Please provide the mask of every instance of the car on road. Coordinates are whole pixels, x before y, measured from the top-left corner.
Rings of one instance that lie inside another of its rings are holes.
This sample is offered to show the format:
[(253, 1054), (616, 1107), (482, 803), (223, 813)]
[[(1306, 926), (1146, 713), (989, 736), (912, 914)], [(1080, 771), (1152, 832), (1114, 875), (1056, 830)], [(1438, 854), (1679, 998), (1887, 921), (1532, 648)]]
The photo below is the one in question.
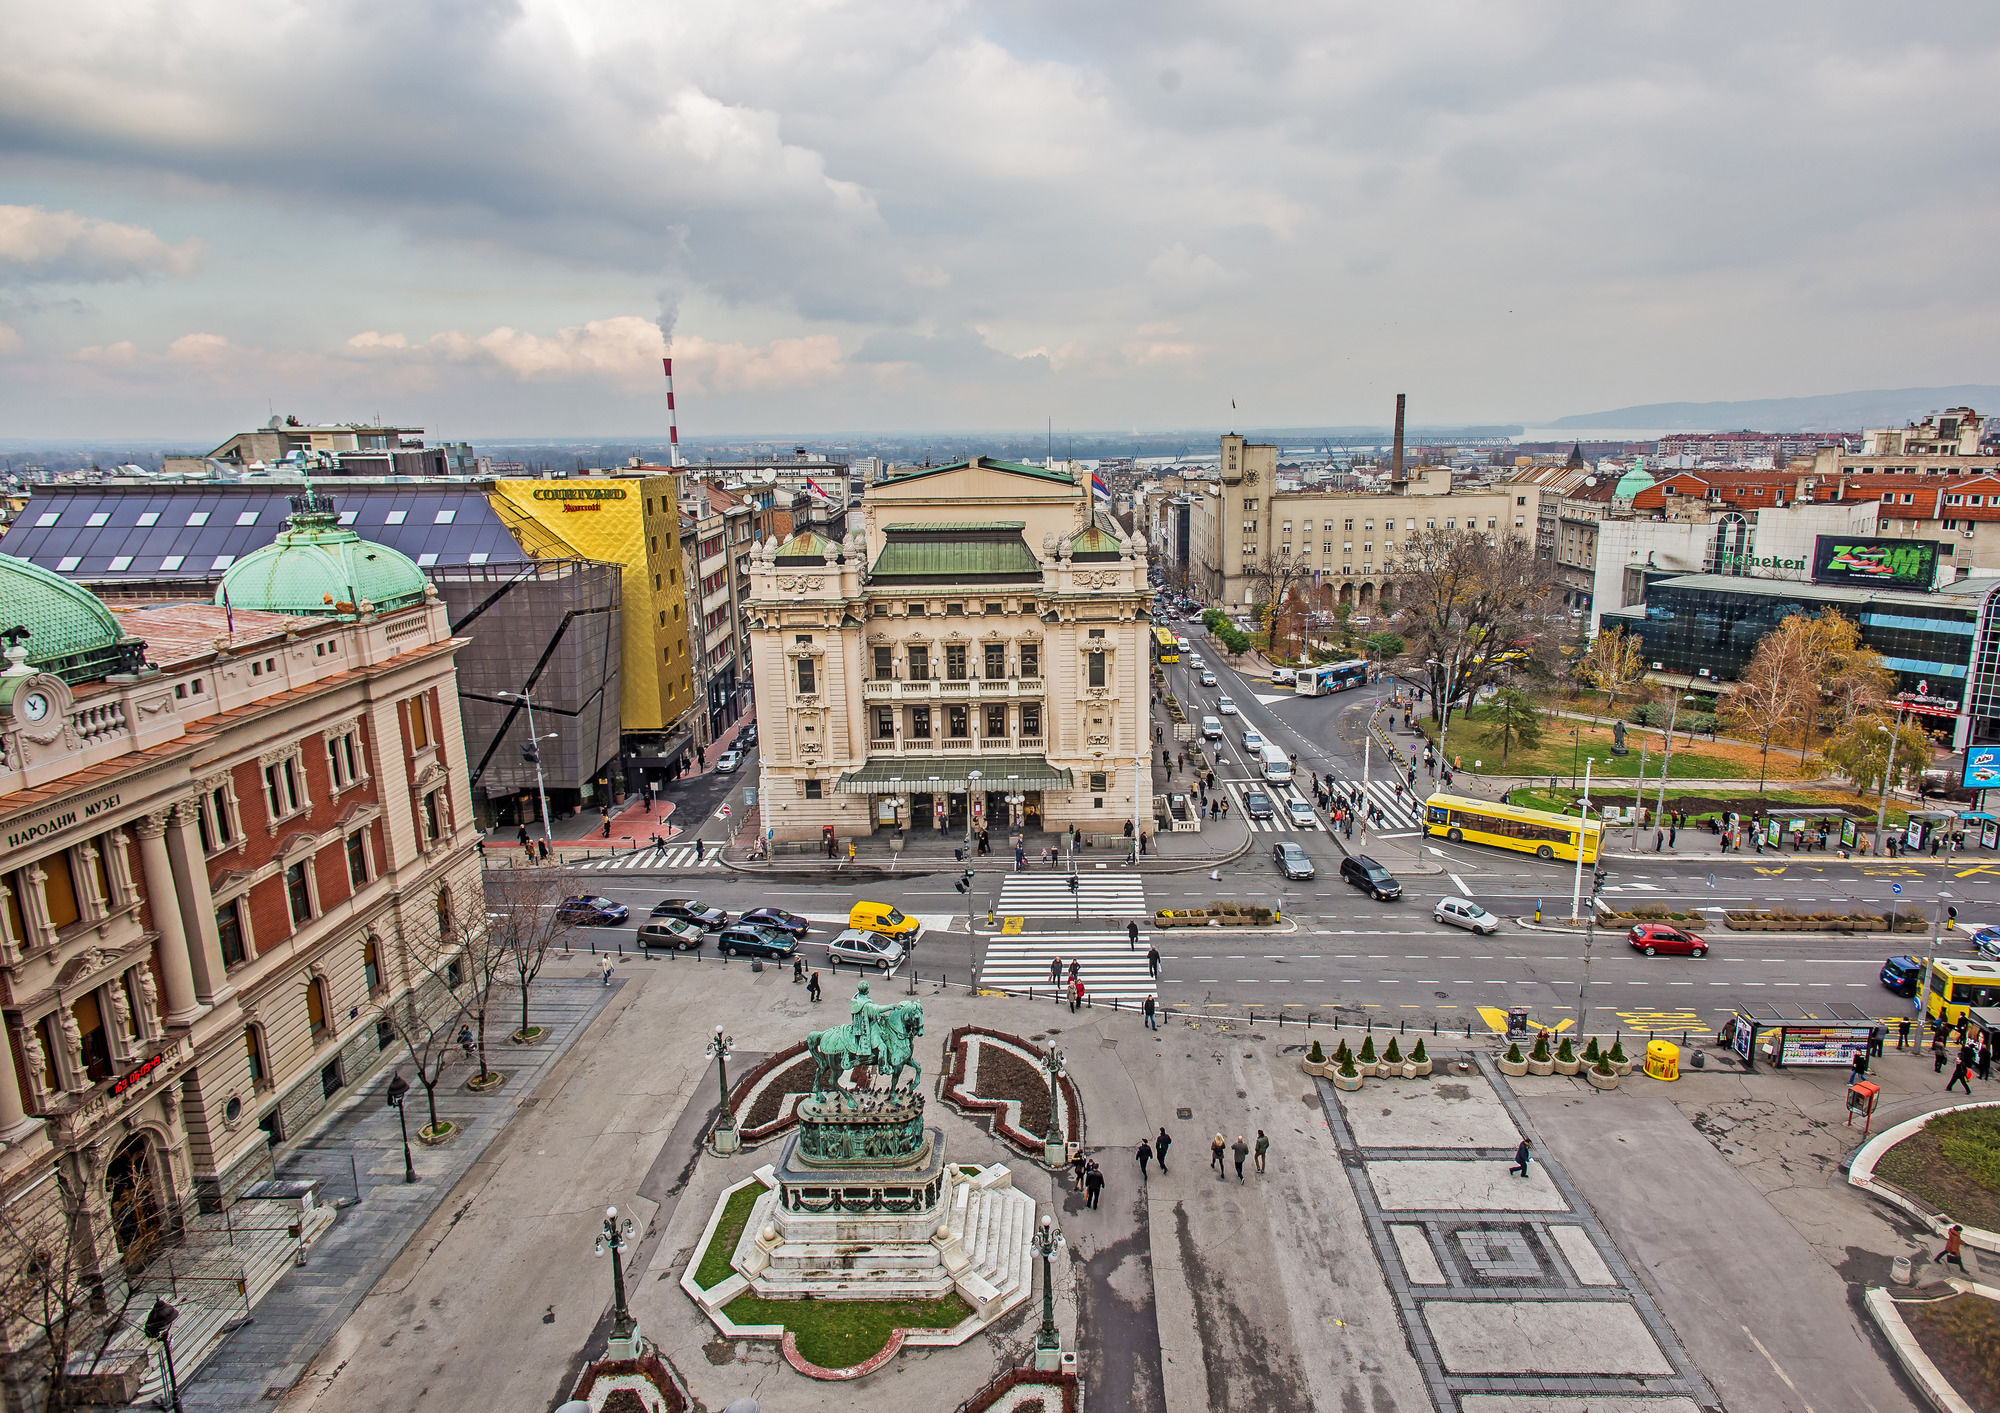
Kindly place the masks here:
[(1213, 671), (1203, 669), (1200, 675), (1200, 685), (1207, 687), (1213, 687), (1218, 685), (1218, 680)]
[(1710, 946), (1704, 938), (1668, 924), (1654, 923), (1641, 923), (1633, 926), (1628, 932), (1628, 941), (1633, 948), (1649, 956), (1658, 953), (1690, 955), (1697, 958), (1705, 957)]
[(878, 967), (886, 974), (894, 970), (906, 955), (905, 944), (900, 940), (864, 929), (849, 928), (838, 934), (829, 944), (828, 951), (830, 961)]
[(638, 929), (638, 942), (643, 951), (655, 949), (686, 951), (700, 951), (706, 936), (705, 928), (675, 918), (662, 918), (643, 923)]
[(732, 749), (722, 753), (718, 758), (715, 767), (716, 773), (732, 773), (740, 767), (744, 758), (743, 751)]
[(1897, 955), (1886, 958), (1878, 977), (1882, 984), (1896, 994), (1907, 997), (1914, 997), (1920, 989), (1923, 969), (1921, 962), (1909, 955)]
[(1223, 715), (1239, 715), (1238, 707), (1229, 696), (1219, 696), (1216, 702), (1216, 710)]
[(1500, 923), (1497, 917), (1470, 899), (1446, 897), (1440, 900), (1433, 912), (1433, 921), (1467, 928), (1479, 935), (1492, 935), (1499, 930)]
[(1291, 794), (1284, 799), (1284, 806), (1288, 821), (1294, 828), (1305, 829), (1318, 828), (1318, 819), (1311, 802), (1296, 794)]
[(1273, 846), (1273, 858), (1287, 880), (1308, 880), (1315, 877), (1315, 868), (1310, 858), (1298, 844), (1287, 842), (1281, 842)]
[(1342, 861), (1340, 872), (1343, 880), (1380, 901), (1392, 901), (1402, 897), (1402, 884), (1378, 862), (1366, 855), (1354, 854)]
[(922, 933), (922, 926), (917, 920), (902, 913), (892, 905), (880, 902), (862, 901), (851, 906), (848, 922), (849, 928), (865, 930), (914, 942)]
[(1218, 716), (1206, 715), (1202, 717), (1202, 733), (1205, 739), (1220, 741), (1223, 735), (1223, 726)]
[(718, 951), (725, 956), (741, 955), (771, 959), (789, 959), (796, 952), (798, 944), (796, 939), (776, 929), (762, 926), (737, 924), (723, 929), (717, 939)]
[(1198, 670), (1206, 670), (1207, 666), (1204, 658), (1199, 654), (1190, 654), (1189, 659), (1189, 664), (1194, 668)]
[(1244, 794), (1244, 806), (1246, 814), (1252, 819), (1271, 819), (1275, 817), (1275, 810), (1270, 796), (1262, 791), (1252, 790)]
[(1273, 685), (1295, 685), (1297, 678), (1297, 671), (1291, 668), (1281, 667), (1274, 667), (1270, 673), (1270, 680)]
[(1975, 924), (1960, 924), (1966, 931), (1967, 939), (1976, 950), (1987, 956), (2000, 957), (2000, 926)]
[(803, 916), (775, 907), (760, 907), (743, 912), (738, 923), (770, 926), (802, 940), (810, 930), (811, 922)]
[(1260, 733), (1253, 729), (1243, 729), (1241, 738), (1244, 749), (1249, 752), (1259, 752), (1264, 744)]
[(746, 751), (756, 747), (758, 740), (758, 729), (754, 720), (746, 724), (740, 732), (737, 739), (740, 747)]
[(591, 895), (577, 895), (565, 899), (557, 906), (556, 915), (559, 921), (572, 925), (589, 926), (610, 926), (624, 923), (630, 917), (627, 906), (604, 897)]
[(655, 918), (672, 918), (691, 923), (712, 931), (728, 926), (730, 919), (726, 911), (702, 903), (697, 900), (684, 898), (668, 898), (654, 905), (649, 914)]

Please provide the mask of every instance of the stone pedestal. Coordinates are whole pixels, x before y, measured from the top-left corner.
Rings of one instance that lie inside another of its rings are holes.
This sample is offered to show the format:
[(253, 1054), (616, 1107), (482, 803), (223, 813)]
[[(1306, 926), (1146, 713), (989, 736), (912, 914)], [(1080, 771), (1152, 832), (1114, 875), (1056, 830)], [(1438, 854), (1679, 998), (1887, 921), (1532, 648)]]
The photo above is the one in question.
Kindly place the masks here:
[(711, 1131), (710, 1140), (712, 1151), (719, 1156), (733, 1155), (741, 1151), (741, 1142), (740, 1131), (735, 1124), (726, 1119)]

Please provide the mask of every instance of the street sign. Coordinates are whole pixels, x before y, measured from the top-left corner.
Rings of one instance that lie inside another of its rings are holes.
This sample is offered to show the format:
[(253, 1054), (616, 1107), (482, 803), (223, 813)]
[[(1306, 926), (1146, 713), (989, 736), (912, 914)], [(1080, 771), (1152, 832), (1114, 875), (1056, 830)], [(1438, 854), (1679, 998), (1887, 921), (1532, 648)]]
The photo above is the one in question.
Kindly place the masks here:
[(723, 818), (729, 818), (732, 813), (731, 807), (727, 804), (723, 804), (718, 811), (718, 815)]
[(1899, 883), (1892, 883), (1892, 893), (1899, 896), (1903, 893), (1903, 885)]

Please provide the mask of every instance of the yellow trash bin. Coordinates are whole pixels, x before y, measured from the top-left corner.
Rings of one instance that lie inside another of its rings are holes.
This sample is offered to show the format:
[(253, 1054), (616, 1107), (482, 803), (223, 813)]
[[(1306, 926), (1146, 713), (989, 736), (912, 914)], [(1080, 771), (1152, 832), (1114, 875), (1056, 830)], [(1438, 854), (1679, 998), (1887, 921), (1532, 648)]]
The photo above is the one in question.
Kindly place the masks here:
[(1678, 1063), (1679, 1047), (1671, 1042), (1654, 1039), (1647, 1044), (1643, 1070), (1649, 1077), (1663, 1081), (1673, 1081), (1678, 1079)]

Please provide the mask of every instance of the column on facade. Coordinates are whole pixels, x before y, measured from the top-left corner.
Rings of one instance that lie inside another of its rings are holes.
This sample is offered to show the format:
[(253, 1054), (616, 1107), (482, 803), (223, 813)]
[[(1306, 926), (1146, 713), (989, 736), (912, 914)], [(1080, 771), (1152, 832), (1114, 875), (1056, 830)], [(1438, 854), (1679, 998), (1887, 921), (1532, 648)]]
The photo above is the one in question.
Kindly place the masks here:
[(135, 824), (144, 889), (160, 940), (158, 950), (167, 1005), (167, 1023), (178, 1026), (190, 1023), (204, 1009), (197, 999), (186, 932), (183, 921), (176, 878), (165, 838), (170, 811), (162, 811), (147, 815)]
[(197, 836), (193, 802), (189, 800), (176, 807), (166, 838), (187, 945), (185, 950), (191, 961), (195, 993), (200, 1002), (212, 1006), (234, 993), (224, 966), (204, 856)]

